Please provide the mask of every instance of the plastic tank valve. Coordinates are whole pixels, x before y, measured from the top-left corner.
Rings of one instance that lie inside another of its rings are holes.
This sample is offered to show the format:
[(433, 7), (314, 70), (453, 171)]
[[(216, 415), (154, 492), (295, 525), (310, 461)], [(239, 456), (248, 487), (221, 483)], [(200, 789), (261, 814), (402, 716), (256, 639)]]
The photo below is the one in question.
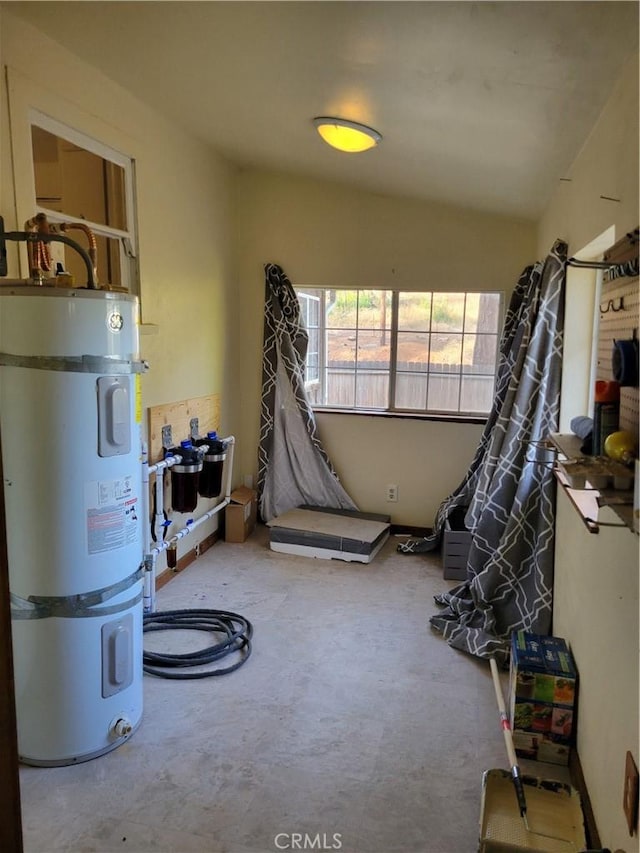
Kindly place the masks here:
[(113, 737), (120, 738), (125, 737), (131, 734), (133, 728), (129, 720), (125, 718), (119, 718), (111, 725), (111, 733)]

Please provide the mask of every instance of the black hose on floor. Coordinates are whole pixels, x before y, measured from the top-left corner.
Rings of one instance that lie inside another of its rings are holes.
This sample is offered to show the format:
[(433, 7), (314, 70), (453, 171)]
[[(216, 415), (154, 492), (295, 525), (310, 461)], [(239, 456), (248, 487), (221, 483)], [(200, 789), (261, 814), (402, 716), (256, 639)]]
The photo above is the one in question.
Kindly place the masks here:
[[(143, 651), (143, 669), (146, 673), (169, 679), (192, 679), (223, 675), (234, 671), (244, 664), (251, 654), (251, 642), (253, 627), (247, 619), (235, 613), (218, 610), (196, 609), (166, 611), (146, 614), (143, 618), (143, 632), (170, 630), (200, 630), (223, 636), (223, 640), (201, 650), (183, 654), (174, 654)], [(174, 670), (211, 664), (233, 653), (240, 655), (239, 659), (229, 666), (192, 673)]]

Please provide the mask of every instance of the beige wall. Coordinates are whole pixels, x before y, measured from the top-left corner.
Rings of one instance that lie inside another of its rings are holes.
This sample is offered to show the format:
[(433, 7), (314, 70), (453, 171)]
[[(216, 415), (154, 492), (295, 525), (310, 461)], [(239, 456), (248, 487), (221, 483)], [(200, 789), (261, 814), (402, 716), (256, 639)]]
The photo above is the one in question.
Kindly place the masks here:
[[(629, 838), (622, 809), (625, 754), (629, 749), (639, 763), (638, 726), (639, 663), (638, 656), (638, 537), (627, 529), (602, 528), (598, 535), (590, 534), (567, 499), (560, 494), (558, 505), (556, 570), (553, 633), (566, 638), (573, 650), (580, 677), (578, 730), (578, 748), (603, 845), (630, 853), (638, 850), (638, 837)], [(601, 235), (606, 233), (610, 244), (638, 225), (638, 56), (628, 65), (594, 129), (568, 174), (572, 181), (560, 185), (539, 225), (539, 247), (558, 236), (568, 240), (571, 255), (591, 245), (585, 254), (593, 256), (603, 249)], [(567, 302), (567, 344), (564, 362), (564, 386), (582, 386), (582, 397), (566, 400), (565, 423), (571, 415), (584, 414), (585, 389), (589, 381), (588, 351), (591, 340), (595, 273), (572, 272)], [(599, 199), (601, 194), (621, 199), (619, 203)], [(605, 519), (617, 520), (610, 511), (604, 510)]]
[[(338, 286), (457, 290), (501, 289), (508, 297), (522, 268), (534, 259), (535, 233), (532, 224), (439, 205), (361, 192), (347, 187), (279, 174), (244, 170), (239, 177), (238, 218), (240, 324), (237, 349), (243, 378), (243, 425), (239, 469), (255, 474), (259, 413), (264, 292), (263, 264), (271, 261), (280, 264), (295, 285)], [(439, 503), (461, 481), (481, 434), (481, 425), (327, 413), (318, 415), (319, 432), (345, 486), (362, 509), (390, 513), (395, 523), (430, 526)], [(385, 502), (386, 483), (399, 485), (399, 501), (392, 504)]]
[[(34, 211), (27, 109), (35, 108), (135, 159), (143, 331), (141, 338), (142, 357), (150, 362), (151, 370), (143, 379), (143, 403), (145, 407), (215, 393), (221, 394), (223, 432), (235, 431), (231, 414), (236, 383), (229, 351), (233, 295), (232, 246), (234, 170), (221, 158), (64, 49), (2, 9), (2, 58), (9, 68), (11, 120), (14, 149), (12, 163), (5, 92), (2, 88), (1, 166), (3, 174), (1, 208), (7, 229), (21, 228)], [(17, 245), (10, 246), (11, 274), (17, 276)], [(216, 518), (199, 530), (198, 537), (205, 536), (215, 524)], [(188, 539), (184, 546), (187, 551), (195, 543)]]
[[(626, 750), (630, 750), (638, 763), (638, 537), (629, 530), (603, 527), (598, 534), (589, 533), (574, 507), (562, 491), (558, 496), (557, 517), (558, 528), (554, 596), (553, 633), (566, 639), (572, 649), (579, 675), (577, 744), (579, 754), (602, 843), (612, 850), (622, 849), (627, 853), (638, 850), (638, 839), (629, 837), (622, 808)], [(612, 513), (605, 510), (604, 517), (613, 522), (618, 520)]]
[[(598, 122), (585, 142), (580, 153), (564, 177), (571, 179), (560, 183), (539, 223), (538, 232), (538, 252), (544, 252), (557, 236), (568, 241), (570, 253), (574, 255), (613, 225), (618, 239), (638, 225), (638, 53), (628, 63), (605, 107)], [(603, 200), (602, 195), (621, 201)]]

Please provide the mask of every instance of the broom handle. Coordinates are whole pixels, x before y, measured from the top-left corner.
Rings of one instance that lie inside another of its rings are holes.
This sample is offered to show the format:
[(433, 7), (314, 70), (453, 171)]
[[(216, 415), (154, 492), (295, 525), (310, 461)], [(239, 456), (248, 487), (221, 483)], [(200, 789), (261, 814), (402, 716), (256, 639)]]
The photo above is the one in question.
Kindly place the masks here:
[(496, 698), (501, 720), (501, 724), (509, 762), (521, 816), (525, 817), (527, 807), (516, 754), (514, 746), (511, 728), (504, 703), (504, 699), (501, 688), (497, 664), (494, 658), (490, 658), (489, 660)]

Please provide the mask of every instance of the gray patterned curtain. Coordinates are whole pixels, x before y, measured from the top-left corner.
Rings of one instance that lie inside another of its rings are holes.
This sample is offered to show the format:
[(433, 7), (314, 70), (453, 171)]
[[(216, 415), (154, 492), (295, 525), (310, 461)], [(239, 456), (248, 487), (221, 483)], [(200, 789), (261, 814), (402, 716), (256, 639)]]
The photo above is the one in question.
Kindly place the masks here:
[(457, 506), (466, 507), (465, 525), (473, 532), (465, 583), (435, 598), (443, 610), (430, 618), (431, 625), (442, 633), (451, 646), (478, 656), (506, 659), (511, 631), (522, 629), (547, 635), (551, 624), (555, 506), (555, 484), (551, 468), (551, 455), (541, 446), (544, 439), (558, 428), (564, 311), (564, 291), (567, 245), (557, 240), (545, 262), (525, 269), (516, 286), (505, 321), (494, 404), (476, 454), (462, 483), (439, 507), (432, 536), (406, 543), (399, 548), (407, 553), (430, 551), (439, 545), (445, 521)]
[(297, 506), (308, 505), (345, 509), (358, 509), (341, 485), (316, 432), (315, 418), (304, 387), (304, 365), (309, 338), (301, 319), (299, 302), (290, 281), (278, 264), (266, 264), (265, 311), (258, 486), (261, 516), (266, 522)]

